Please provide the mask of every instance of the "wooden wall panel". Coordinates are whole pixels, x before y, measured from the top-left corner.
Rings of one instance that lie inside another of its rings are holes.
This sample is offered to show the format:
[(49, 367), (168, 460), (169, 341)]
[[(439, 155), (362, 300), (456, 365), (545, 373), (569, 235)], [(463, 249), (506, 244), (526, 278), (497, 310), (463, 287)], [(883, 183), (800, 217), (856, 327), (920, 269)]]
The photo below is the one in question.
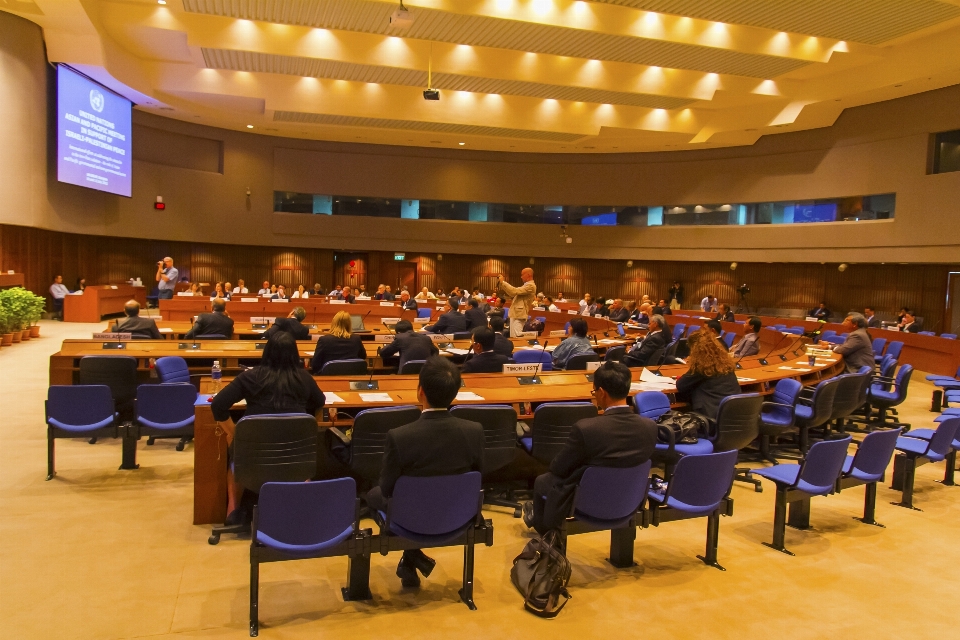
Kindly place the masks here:
[[(960, 265), (920, 264), (852, 264), (842, 273), (835, 266), (816, 263), (740, 263), (735, 271), (725, 262), (676, 262), (636, 259), (630, 267), (622, 260), (538, 258), (530, 265), (529, 258), (449, 253), (406, 254), (406, 261), (416, 263), (419, 286), (481, 288), (486, 294), (494, 290), (497, 275), (502, 273), (511, 284), (519, 284), (522, 269), (533, 266), (538, 289), (552, 296), (562, 291), (568, 300), (579, 299), (585, 291), (597, 296), (637, 299), (646, 293), (656, 300), (664, 297), (675, 278), (684, 284), (688, 309), (709, 292), (737, 308), (737, 288), (746, 282), (752, 290), (746, 300), (751, 309), (810, 309), (823, 299), (836, 314), (873, 305), (881, 317), (890, 317), (904, 304), (915, 309), (930, 330), (942, 330), (948, 271), (960, 271)], [(79, 275), (91, 283), (117, 283), (137, 275), (152, 287), (157, 260), (169, 254), (183, 277), (199, 282), (245, 279), (249, 289), (257, 290), (265, 279), (295, 289), (300, 284), (320, 283), (325, 289), (337, 284), (366, 285), (371, 292), (392, 273), (393, 253), (383, 252), (335, 252), (326, 249), (248, 246), (142, 240), (69, 234), (0, 224), (0, 269), (24, 272), (28, 289), (45, 293), (54, 276), (61, 273), (71, 288)]]

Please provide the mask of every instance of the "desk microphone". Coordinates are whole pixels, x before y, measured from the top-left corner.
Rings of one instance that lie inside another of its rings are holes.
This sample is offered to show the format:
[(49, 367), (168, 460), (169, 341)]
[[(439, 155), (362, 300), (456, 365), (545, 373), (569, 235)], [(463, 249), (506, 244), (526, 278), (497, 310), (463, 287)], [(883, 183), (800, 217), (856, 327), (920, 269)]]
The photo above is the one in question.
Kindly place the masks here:
[(361, 326), (360, 330), (364, 330), (365, 324), (364, 324), (366, 319), (372, 311), (372, 309), (371, 309), (367, 311), (367, 312), (363, 317), (360, 324)]
[(369, 391), (369, 389), (373, 389), (375, 388), (373, 384), (372, 379), (374, 375), (374, 370), (371, 370), (371, 372), (367, 382), (366, 382), (365, 386)]
[[(541, 354), (539, 362), (541, 371), (543, 370), (543, 362), (542, 357), (548, 344), (549, 344), (549, 340), (545, 340), (541, 350)], [(533, 378), (534, 383), (539, 383), (539, 379), (536, 373)]]
[[(759, 363), (764, 366), (767, 366), (768, 364), (767, 358), (779, 347), (786, 338), (794, 334), (785, 334), (787, 335), (782, 335), (779, 341), (775, 345), (764, 357), (759, 359)], [(781, 360), (784, 361), (787, 359), (781, 355)]]

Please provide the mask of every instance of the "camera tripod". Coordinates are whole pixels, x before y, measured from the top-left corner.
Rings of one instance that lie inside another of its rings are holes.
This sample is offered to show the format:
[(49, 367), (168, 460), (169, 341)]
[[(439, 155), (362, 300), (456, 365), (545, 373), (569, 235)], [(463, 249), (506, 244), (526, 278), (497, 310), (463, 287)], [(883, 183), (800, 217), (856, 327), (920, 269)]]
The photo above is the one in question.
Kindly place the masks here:
[(750, 309), (746, 299), (747, 294), (739, 291), (739, 298), (737, 306), (735, 313), (750, 313)]

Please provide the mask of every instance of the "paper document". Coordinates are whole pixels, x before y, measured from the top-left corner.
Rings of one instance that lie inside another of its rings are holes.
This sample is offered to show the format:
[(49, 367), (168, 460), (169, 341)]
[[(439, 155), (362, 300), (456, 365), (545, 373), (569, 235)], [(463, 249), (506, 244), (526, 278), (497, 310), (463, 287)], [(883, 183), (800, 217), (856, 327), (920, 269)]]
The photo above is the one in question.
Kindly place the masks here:
[(466, 349), (454, 348), (448, 348), (444, 350), (444, 351), (450, 354), (455, 355), (466, 355), (470, 351)]
[(359, 395), (364, 402), (393, 402), (391, 396), (387, 393), (360, 393)]
[(327, 404), (342, 403), (346, 402), (339, 396), (335, 393), (331, 392), (324, 392), (325, 400)]
[(462, 391), (457, 393), (456, 400), (459, 401), (483, 401), (484, 398), (472, 392), (466, 392)]
[(313, 356), (315, 352), (313, 351), (305, 351), (304, 354), (311, 357)]
[(641, 370), (640, 379), (641, 382), (649, 382), (660, 383), (662, 384), (664, 380), (666, 380), (672, 383), (671, 379), (656, 375), (648, 369), (645, 368)]
[(165, 327), (162, 327), (158, 329), (161, 334), (169, 333), (173, 333), (173, 329)]
[(781, 370), (800, 372), (809, 372), (812, 370), (809, 368), (799, 368), (786, 366), (782, 366), (778, 368)]
[(622, 341), (619, 340), (611, 339), (602, 339), (598, 341), (601, 344), (618, 344)]
[(752, 378), (738, 377), (737, 379), (739, 383), (743, 384), (741, 383), (755, 382), (756, 380)]
[(630, 392), (656, 391), (660, 391), (662, 392), (669, 389), (672, 389), (675, 385), (673, 380), (669, 378), (665, 378), (668, 384), (660, 384), (640, 382), (631, 383)]

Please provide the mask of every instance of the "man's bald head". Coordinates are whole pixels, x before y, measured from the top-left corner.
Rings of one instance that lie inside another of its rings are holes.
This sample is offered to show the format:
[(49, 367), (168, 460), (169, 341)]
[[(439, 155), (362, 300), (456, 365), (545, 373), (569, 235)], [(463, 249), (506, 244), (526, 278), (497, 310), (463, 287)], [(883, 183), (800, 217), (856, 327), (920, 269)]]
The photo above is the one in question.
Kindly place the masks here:
[(129, 317), (135, 317), (139, 315), (140, 307), (139, 303), (135, 300), (131, 300), (124, 304), (124, 308), (125, 314)]
[(534, 269), (527, 267), (529, 268), (524, 268), (521, 272), (521, 280), (525, 282), (532, 280), (534, 275)]

